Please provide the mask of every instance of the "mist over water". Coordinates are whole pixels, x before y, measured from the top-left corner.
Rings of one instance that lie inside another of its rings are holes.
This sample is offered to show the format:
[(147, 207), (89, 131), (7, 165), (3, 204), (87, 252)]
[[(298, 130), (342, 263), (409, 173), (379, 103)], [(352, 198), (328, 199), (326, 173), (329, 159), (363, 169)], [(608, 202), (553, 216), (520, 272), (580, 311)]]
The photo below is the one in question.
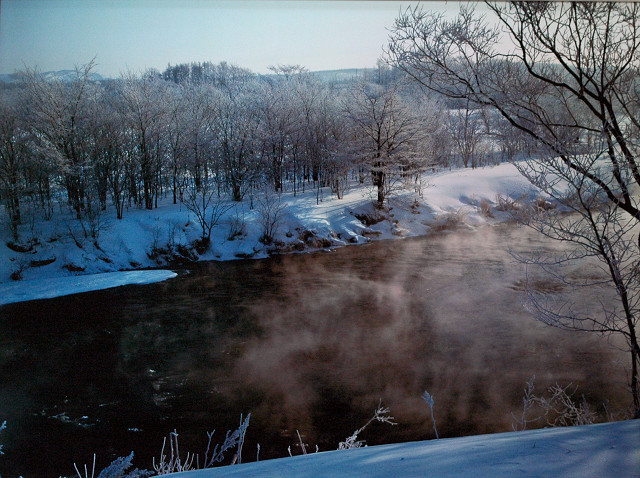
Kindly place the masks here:
[[(598, 337), (545, 328), (523, 310), (521, 299), (525, 270), (508, 252), (558, 251), (558, 246), (527, 229), (503, 226), (345, 248), (328, 253), (279, 256), (267, 260), (196, 264), (191, 273), (161, 284), (127, 287), (0, 308), (0, 419), (7, 419), (9, 428), (0, 436), (6, 452), (0, 459), (0, 475), (51, 476), (73, 472), (73, 462), (86, 463), (97, 453), (99, 467), (134, 449), (136, 467), (151, 468), (151, 457), (159, 455), (163, 436), (177, 428), (182, 450), (204, 453), (207, 431), (215, 430), (219, 440), (239, 423), (240, 413), (252, 412), (243, 458), (252, 462), (259, 442), (261, 459), (284, 456), (290, 444), (295, 455), (298, 429), (311, 449), (330, 450), (367, 421), (381, 398), (399, 425), (373, 424), (359, 437), (372, 444), (434, 438), (428, 409), (420, 397), (425, 388), (435, 397), (435, 412), (440, 437), (511, 431), (511, 412), (519, 411), (524, 383), (535, 373), (537, 391), (556, 382), (576, 385), (594, 407), (609, 399), (613, 407), (626, 407), (625, 356)], [(590, 311), (614, 298), (586, 290), (571, 300)], [(598, 273), (586, 262), (571, 273), (579, 277)], [(544, 289), (557, 296), (564, 288), (552, 285)], [(541, 275), (539, 284), (549, 285)]]

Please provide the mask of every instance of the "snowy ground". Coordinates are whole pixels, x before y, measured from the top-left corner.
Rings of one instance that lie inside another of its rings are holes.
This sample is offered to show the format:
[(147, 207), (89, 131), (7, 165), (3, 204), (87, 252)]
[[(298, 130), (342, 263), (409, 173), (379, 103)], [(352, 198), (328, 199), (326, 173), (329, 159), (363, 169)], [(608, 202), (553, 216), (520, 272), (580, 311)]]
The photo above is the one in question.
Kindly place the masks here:
[[(310, 477), (369, 477), (477, 477), (510, 478), (515, 476), (538, 477), (607, 477), (628, 478), (640, 476), (640, 420), (576, 427), (557, 428), (387, 445), (340, 451), (335, 451), (183, 473), (171, 475), (176, 478), (257, 477)], [(246, 449), (242, 451), (245, 457), (250, 453)]]
[[(26, 292), (42, 286), (42, 292), (37, 298), (53, 297), (56, 288), (44, 279), (68, 278), (126, 270), (167, 266), (172, 259), (195, 260), (227, 260), (250, 257), (261, 258), (275, 252), (293, 252), (364, 243), (374, 240), (414, 236), (455, 226), (473, 227), (505, 220), (510, 214), (496, 209), (498, 195), (517, 201), (531, 201), (540, 194), (510, 163), (497, 166), (477, 169), (462, 169), (425, 175), (426, 186), (421, 197), (413, 191), (397, 191), (389, 202), (389, 210), (382, 216), (373, 208), (371, 187), (353, 186), (340, 201), (325, 188), (321, 202), (316, 205), (316, 190), (309, 190), (294, 197), (292, 193), (282, 194), (281, 202), (286, 205), (275, 238), (275, 245), (266, 246), (259, 241), (262, 231), (258, 211), (249, 209), (248, 202), (236, 204), (223, 216), (213, 231), (209, 250), (198, 256), (193, 256), (193, 242), (198, 239), (201, 231), (193, 215), (181, 204), (173, 205), (168, 197), (154, 210), (129, 209), (122, 220), (117, 220), (112, 209), (104, 213), (96, 248), (93, 239), (84, 239), (78, 222), (69, 218), (63, 221), (26, 221), (21, 227), (19, 245), (25, 252), (18, 252), (7, 245), (11, 240), (7, 226), (0, 231), (0, 304), (35, 298)], [(127, 279), (138, 282), (140, 275), (87, 276), (84, 280), (67, 279), (58, 290), (64, 294), (124, 284)], [(243, 224), (243, 233), (229, 241), (234, 222)], [(490, 214), (486, 213), (486, 205), (490, 205)], [(14, 282), (11, 275), (22, 279)], [(484, 199), (485, 212), (480, 206)]]
[(50, 298), (132, 284), (147, 284), (166, 280), (175, 277), (177, 273), (166, 270), (145, 270), (143, 271), (125, 271), (95, 274), (80, 276), (61, 277), (34, 279), (24, 282), (0, 283), (0, 305), (17, 302)]

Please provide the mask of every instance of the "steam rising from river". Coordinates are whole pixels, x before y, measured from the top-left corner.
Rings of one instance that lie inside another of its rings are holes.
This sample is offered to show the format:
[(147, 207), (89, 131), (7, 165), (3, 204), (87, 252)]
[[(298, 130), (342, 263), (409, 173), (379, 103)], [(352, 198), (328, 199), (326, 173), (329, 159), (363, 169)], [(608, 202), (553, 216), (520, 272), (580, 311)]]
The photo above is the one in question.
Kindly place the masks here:
[[(433, 438), (433, 431), (426, 405), (420, 397), (426, 388), (435, 398), (435, 411), (440, 437), (511, 430), (511, 412), (519, 411), (524, 383), (535, 373), (538, 392), (552, 384), (573, 382), (594, 406), (611, 399), (613, 408), (626, 406), (624, 366), (626, 357), (596, 337), (546, 329), (523, 310), (521, 301), (525, 272), (506, 250), (549, 252), (558, 246), (528, 230), (505, 225), (474, 231), (457, 231), (421, 238), (344, 248), (331, 253), (288, 255), (260, 261), (196, 264), (193, 273), (153, 286), (126, 288), (3, 307), (0, 395), (8, 423), (22, 423), (19, 432), (3, 431), (9, 453), (2, 457), (7, 470), (23, 470), (11, 457), (34, 464), (33, 475), (50, 476), (92, 455), (109, 456), (117, 442), (120, 456), (135, 450), (138, 466), (148, 466), (168, 432), (178, 428), (182, 450), (201, 451), (206, 430), (236, 428), (240, 413), (252, 412), (245, 450), (255, 450), (259, 441), (261, 458), (284, 456), (300, 430), (306, 443), (327, 451), (366, 422), (381, 398), (399, 425), (374, 424), (360, 437), (371, 444)], [(572, 298), (587, 311), (610, 301), (610, 296), (594, 296), (587, 290)], [(53, 442), (30, 449), (28, 436), (52, 437)], [(564, 288), (543, 281), (541, 289), (555, 298)], [(82, 418), (93, 427), (73, 426), (54, 417)], [(593, 275), (591, 266), (578, 267), (573, 275)]]
[[(563, 382), (589, 380), (596, 400), (604, 400), (609, 393), (597, 365), (612, 359), (605, 348), (595, 346), (596, 339), (544, 328), (522, 309), (518, 284), (523, 282), (524, 270), (500, 244), (502, 232), (487, 229), (481, 234), (451, 234), (418, 241), (408, 240), (387, 250), (381, 243), (354, 262), (328, 259), (319, 261), (313, 256), (282, 261), (274, 273), (283, 279), (276, 297), (251, 306), (263, 333), (248, 344), (237, 366), (237, 375), (266, 390), (282, 404), (281, 421), (289, 429), (304, 428), (317, 442), (323, 439), (311, 433), (318, 421), (317, 410), (331, 408), (334, 415), (362, 414), (367, 406), (371, 411), (381, 398), (398, 420), (423, 430), (426, 439), (431, 433), (426, 406), (419, 396), (426, 389), (435, 396), (440, 428), (447, 434), (491, 432), (510, 429), (510, 411), (517, 409), (524, 383), (534, 373), (542, 385), (549, 385), (550, 378)], [(567, 362), (573, 362), (584, 371), (566, 379), (562, 375)], [(512, 242), (515, 248), (530, 250), (538, 244)]]

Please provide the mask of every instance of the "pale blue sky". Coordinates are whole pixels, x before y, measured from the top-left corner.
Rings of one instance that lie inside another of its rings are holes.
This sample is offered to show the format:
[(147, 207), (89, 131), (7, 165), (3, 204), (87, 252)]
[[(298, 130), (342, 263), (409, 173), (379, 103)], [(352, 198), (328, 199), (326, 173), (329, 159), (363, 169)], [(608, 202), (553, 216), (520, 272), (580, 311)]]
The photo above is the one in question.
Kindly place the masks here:
[[(165, 69), (167, 65), (193, 61), (226, 61), (259, 72), (266, 72), (268, 66), (278, 64), (299, 64), (313, 70), (373, 67), (380, 54), (390, 28), (401, 7), (409, 6), (410, 2), (390, 1), (367, 1), (167, 0), (2, 0), (0, 4), (0, 73), (11, 73), (26, 66), (36, 67), (41, 71), (69, 69), (87, 62), (95, 56), (97, 63), (96, 72), (114, 77), (127, 69), (139, 71), (149, 68)], [(428, 2), (428, 8), (443, 11), (458, 11), (458, 2)]]

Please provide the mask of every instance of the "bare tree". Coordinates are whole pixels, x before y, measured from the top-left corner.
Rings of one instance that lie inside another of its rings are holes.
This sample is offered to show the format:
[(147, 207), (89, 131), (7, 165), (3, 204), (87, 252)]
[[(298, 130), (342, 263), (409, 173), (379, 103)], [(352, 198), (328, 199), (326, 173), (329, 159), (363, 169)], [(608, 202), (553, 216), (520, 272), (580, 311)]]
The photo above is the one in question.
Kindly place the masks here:
[(9, 223), (14, 241), (18, 241), (18, 227), (21, 222), (21, 198), (24, 186), (22, 177), (24, 170), (24, 163), (26, 159), (26, 144), (25, 132), (21, 124), (21, 116), (18, 112), (16, 102), (4, 97), (0, 103), (0, 196), (5, 203), (9, 218)]
[(408, 168), (416, 166), (422, 152), (421, 148), (424, 131), (419, 119), (403, 100), (396, 87), (388, 90), (376, 85), (359, 82), (352, 89), (346, 100), (345, 109), (353, 127), (355, 143), (354, 152), (368, 169), (371, 175), (372, 183), (377, 192), (376, 206), (381, 209), (395, 182), (409, 173)]
[(276, 236), (281, 221), (288, 204), (282, 202), (281, 196), (268, 189), (267, 189), (257, 203), (257, 209), (259, 216), (259, 220), (262, 227), (262, 235), (260, 239), (264, 244), (271, 244)]
[[(559, 213), (543, 203), (536, 204), (519, 217), (520, 221), (539, 231), (546, 236), (573, 246), (564, 255), (543, 257), (517, 257), (531, 269), (540, 268), (567, 287), (564, 300), (554, 300), (534, 288), (527, 289), (527, 299), (525, 305), (537, 319), (548, 325), (568, 330), (596, 332), (605, 335), (615, 334), (624, 337), (627, 347), (631, 354), (630, 384), (636, 412), (638, 395), (638, 351), (637, 328), (640, 315), (640, 249), (636, 241), (635, 234), (638, 229), (638, 222), (615, 204), (609, 201), (601, 188), (578, 172), (568, 168), (558, 158), (554, 160), (519, 163), (518, 168), (537, 186), (571, 214)], [(570, 292), (589, 286), (597, 289), (606, 285), (611, 286), (618, 297), (618, 304), (603, 304), (600, 311), (575, 309), (570, 300)], [(600, 270), (594, 280), (578, 280), (565, 270), (568, 263), (593, 257), (599, 262), (594, 266)], [(583, 154), (580, 163), (586, 165), (590, 161), (589, 170), (596, 170), (603, 166), (600, 154)]]
[(217, 155), (221, 163), (225, 181), (232, 195), (234, 201), (241, 201), (244, 197), (247, 190), (256, 178), (255, 172), (257, 165), (256, 154), (257, 132), (259, 123), (251, 95), (245, 92), (236, 94), (231, 91), (220, 91), (217, 104), (218, 111), (214, 119), (216, 139)]
[(202, 229), (202, 240), (208, 245), (213, 227), (217, 225), (223, 214), (229, 210), (232, 206), (226, 203), (217, 193), (217, 188), (214, 181), (210, 176), (201, 178), (199, 187), (194, 180), (191, 180), (185, 191), (184, 203), (188, 210), (194, 213), (198, 222)]
[(404, 100), (410, 113), (419, 129), (419, 133), (412, 146), (413, 152), (404, 160), (402, 175), (406, 189), (412, 189), (422, 198), (425, 183), (423, 173), (440, 165), (447, 165), (450, 159), (453, 142), (448, 130), (447, 113), (441, 102), (429, 96), (421, 96), (413, 94)]
[(122, 219), (125, 205), (130, 177), (129, 171), (133, 168), (135, 144), (131, 137), (130, 130), (121, 120), (118, 110), (120, 98), (115, 95), (113, 91), (102, 91), (98, 101), (94, 103), (90, 130), (95, 182), (100, 193), (100, 201), (102, 208), (106, 210), (107, 196), (111, 196), (111, 202), (115, 208), (117, 219)]
[(534, 160), (519, 165), (522, 173), (542, 190), (576, 214), (565, 218), (543, 208), (527, 223), (552, 238), (570, 242), (578, 247), (561, 261), (593, 255), (600, 260), (618, 297), (618, 307), (597, 317), (535, 307), (539, 318), (550, 325), (569, 329), (621, 334), (627, 341), (631, 360), (630, 385), (636, 417), (640, 415), (640, 387), (638, 381), (640, 353), (636, 331), (640, 314), (637, 303), (640, 236), (637, 229), (640, 224), (640, 171), (637, 156), (639, 126), (637, 89), (640, 67), (640, 28), (638, 22), (639, 5), (632, 3), (592, 3), (519, 2), (488, 4), (496, 22), (491, 24), (464, 6), (456, 19), (450, 21), (417, 7), (405, 10), (395, 22), (387, 52), (390, 60), (421, 85), (451, 98), (466, 100), (478, 107), (489, 107), (498, 112), (511, 126), (527, 135), (535, 144)]
[(309, 80), (299, 86), (298, 95), (299, 100), (298, 104), (300, 120), (305, 124), (301, 132), (302, 170), (302, 189), (304, 193), (306, 183), (312, 183), (316, 188), (316, 201), (319, 203), (321, 188), (328, 184), (340, 200), (348, 185), (348, 174), (353, 165), (353, 157), (344, 146), (348, 137), (348, 120), (343, 113), (340, 105), (341, 99), (341, 93), (333, 88)]
[[(185, 156), (186, 164), (191, 171), (196, 187), (201, 187), (202, 178), (208, 176), (215, 146), (213, 136), (213, 126), (215, 110), (215, 92), (210, 86), (185, 83), (181, 91), (182, 127), (184, 136)], [(215, 182), (220, 179), (214, 176)]]
[(176, 204), (179, 198), (182, 200), (186, 174), (186, 160), (187, 152), (185, 126), (184, 127), (185, 119), (183, 114), (184, 108), (184, 104), (182, 92), (182, 88), (177, 87), (168, 89), (169, 100), (168, 107), (168, 126), (166, 130), (166, 135), (168, 166), (171, 176), (171, 186), (173, 198), (173, 203)]
[(58, 170), (62, 172), (63, 183), (66, 189), (69, 203), (79, 219), (84, 207), (86, 180), (85, 171), (89, 164), (86, 128), (90, 101), (95, 92), (95, 87), (90, 80), (90, 75), (95, 63), (92, 61), (87, 64), (76, 68), (75, 77), (71, 82), (59, 79), (48, 81), (37, 70), (26, 70), (22, 75), (26, 100), (29, 105), (29, 127), (35, 144), (46, 155), (52, 156), (55, 160)]
[(260, 139), (262, 146), (262, 156), (265, 168), (269, 170), (273, 186), (276, 192), (282, 192), (284, 188), (284, 180), (290, 159), (296, 152), (296, 148), (300, 143), (295, 140), (300, 137), (298, 132), (304, 128), (297, 115), (298, 111), (294, 102), (292, 84), (298, 68), (281, 66), (274, 70), (278, 75), (261, 84), (256, 104), (259, 109), (260, 119)]
[(449, 111), (449, 124), (452, 141), (459, 156), (465, 168), (470, 166), (474, 169), (478, 164), (479, 145), (482, 139), (482, 122), (477, 111), (473, 111), (471, 108), (468, 100), (465, 105), (461, 108)]
[[(161, 82), (155, 77), (150, 74), (138, 76), (130, 72), (123, 75), (119, 83), (120, 109), (121, 118), (135, 137), (136, 147), (132, 152), (136, 157), (142, 182), (144, 208), (153, 209), (153, 200), (157, 185), (157, 172), (160, 155), (159, 149), (161, 145), (160, 137), (166, 111), (161, 100), (163, 92)], [(136, 193), (135, 181), (130, 181), (130, 186)], [(136, 200), (137, 194), (132, 194)]]

